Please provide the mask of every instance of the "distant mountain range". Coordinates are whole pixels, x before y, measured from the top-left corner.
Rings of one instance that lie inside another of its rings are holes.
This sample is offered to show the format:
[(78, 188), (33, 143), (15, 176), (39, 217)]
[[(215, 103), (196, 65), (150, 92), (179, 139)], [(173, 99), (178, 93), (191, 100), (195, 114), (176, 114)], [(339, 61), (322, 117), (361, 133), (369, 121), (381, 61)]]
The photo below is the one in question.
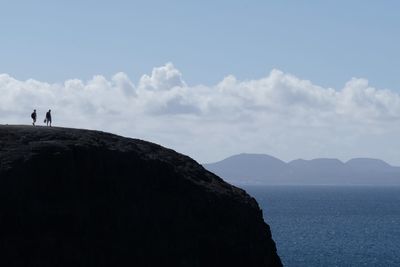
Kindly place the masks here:
[(344, 162), (337, 159), (321, 158), (310, 160), (297, 159), (289, 162), (285, 162), (277, 158), (263, 154), (238, 154), (215, 163), (203, 164), (205, 168), (232, 183), (241, 185), (245, 184), (286, 185), (400, 185), (400, 167), (394, 167), (383, 161), (378, 159), (364, 158), (357, 158)]

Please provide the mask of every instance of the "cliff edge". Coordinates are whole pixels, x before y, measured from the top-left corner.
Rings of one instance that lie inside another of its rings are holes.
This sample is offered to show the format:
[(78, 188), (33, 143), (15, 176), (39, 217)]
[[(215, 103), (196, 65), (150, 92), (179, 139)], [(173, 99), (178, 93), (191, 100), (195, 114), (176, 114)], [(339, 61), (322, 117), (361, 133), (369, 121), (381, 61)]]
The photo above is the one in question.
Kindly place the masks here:
[(225, 182), (188, 157), (152, 143), (101, 132), (75, 129), (20, 126), (0, 126), (0, 238), (1, 266), (224, 266), (281, 266), (268, 225), (263, 221), (262, 213), (255, 200), (244, 191)]

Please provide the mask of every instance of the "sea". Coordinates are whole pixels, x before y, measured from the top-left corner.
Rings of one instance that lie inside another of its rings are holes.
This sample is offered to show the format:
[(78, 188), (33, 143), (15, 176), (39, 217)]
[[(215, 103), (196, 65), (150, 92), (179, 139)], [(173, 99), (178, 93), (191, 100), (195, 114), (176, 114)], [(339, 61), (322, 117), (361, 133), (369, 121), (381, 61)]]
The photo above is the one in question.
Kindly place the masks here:
[(263, 211), (264, 219), (271, 226), (272, 235), (277, 247), (278, 253), (284, 265), (288, 267), (341, 266), (365, 266), (400, 267), (400, 187), (346, 186), (242, 186), (249, 194), (255, 197)]

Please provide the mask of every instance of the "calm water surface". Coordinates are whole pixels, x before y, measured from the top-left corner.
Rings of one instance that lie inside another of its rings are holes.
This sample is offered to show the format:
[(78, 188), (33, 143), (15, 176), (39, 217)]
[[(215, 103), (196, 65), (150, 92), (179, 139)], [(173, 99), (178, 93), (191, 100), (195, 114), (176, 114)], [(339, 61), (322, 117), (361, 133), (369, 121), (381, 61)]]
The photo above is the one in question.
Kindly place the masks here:
[(255, 197), (263, 210), (266, 222), (271, 226), (273, 237), (277, 245), (278, 252), (285, 266), (393, 266), (400, 267), (400, 187), (347, 187), (325, 186), (260, 186), (254, 187), (244, 186), (248, 193)]

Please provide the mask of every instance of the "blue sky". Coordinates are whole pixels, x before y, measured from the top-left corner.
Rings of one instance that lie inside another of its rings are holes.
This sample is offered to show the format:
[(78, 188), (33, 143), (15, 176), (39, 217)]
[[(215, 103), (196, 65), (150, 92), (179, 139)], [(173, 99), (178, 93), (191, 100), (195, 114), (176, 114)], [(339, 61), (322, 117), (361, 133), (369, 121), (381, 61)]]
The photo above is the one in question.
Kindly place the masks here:
[(400, 1), (143, 1), (48, 1), (0, 1), (0, 124), (30, 124), (30, 113), (36, 108), (40, 116), (51, 107), (55, 126), (96, 129), (152, 141), (186, 154), (201, 162), (211, 162), (239, 153), (266, 153), (288, 161), (299, 158), (334, 157), (344, 161), (356, 157), (380, 158), (392, 164), (400, 166), (400, 157), (398, 143), (400, 132)]
[(51, 82), (59, 82), (72, 78), (88, 79), (97, 74), (109, 76), (122, 70), (136, 79), (156, 66), (171, 62), (184, 72), (185, 80), (190, 84), (214, 84), (228, 74), (232, 74), (241, 79), (251, 79), (260, 77), (277, 68), (327, 87), (341, 88), (352, 77), (365, 77), (373, 86), (398, 90), (400, 82), (400, 18), (399, 14), (400, 6), (399, 1), (178, 1), (0, 1), (1, 10), (0, 73), (7, 73), (21, 80), (31, 78)]

